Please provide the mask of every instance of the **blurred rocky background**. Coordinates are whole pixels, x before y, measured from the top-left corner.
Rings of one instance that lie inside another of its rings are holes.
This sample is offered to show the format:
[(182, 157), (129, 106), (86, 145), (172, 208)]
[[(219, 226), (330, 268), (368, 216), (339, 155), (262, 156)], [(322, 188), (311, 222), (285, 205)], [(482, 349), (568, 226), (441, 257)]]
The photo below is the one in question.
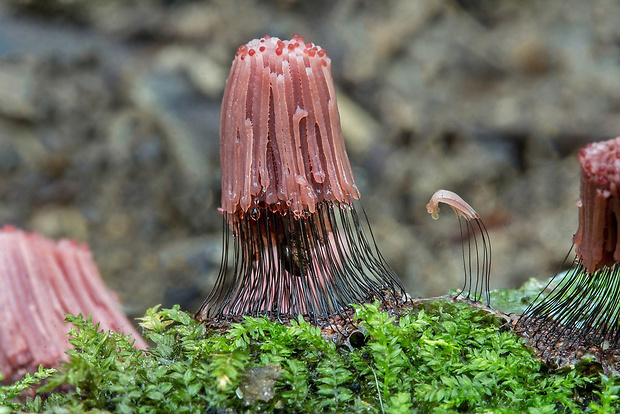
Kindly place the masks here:
[(218, 141), (220, 98), (236, 47), (264, 34), (287, 38), (296, 33), (326, 48), (331, 58), (347, 146), (371, 225), (384, 256), (402, 278), (413, 296), (441, 295), (462, 284), (459, 225), (447, 206), (436, 223), (425, 211), (425, 204), (437, 188), (456, 191), (478, 210), (488, 227), (493, 245), (493, 287), (516, 287), (530, 277), (547, 278), (560, 267), (577, 226), (578, 175), (577, 150), (587, 142), (620, 136), (620, 4), (615, 0), (536, 0), (532, 1), (456, 0), (231, 1), (147, 0), (17, 0), (0, 2), (0, 225), (9, 223), (53, 237), (68, 237), (89, 242), (105, 280), (116, 292), (132, 317), (155, 305), (180, 303), (184, 309), (195, 311), (212, 286), (219, 267), (222, 221), (217, 212), (220, 183)]

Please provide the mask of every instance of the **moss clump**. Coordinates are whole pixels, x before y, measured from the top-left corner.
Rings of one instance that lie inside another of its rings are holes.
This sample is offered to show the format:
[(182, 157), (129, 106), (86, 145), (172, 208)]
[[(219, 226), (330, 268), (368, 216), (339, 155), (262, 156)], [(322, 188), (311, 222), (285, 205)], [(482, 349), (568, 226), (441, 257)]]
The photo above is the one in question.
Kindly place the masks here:
[(39, 396), (18, 404), (11, 398), (37, 380), (29, 377), (9, 387), (0, 387), (0, 407), (31, 412), (60, 412), (107, 411), (123, 413), (150, 412), (381, 412), (522, 412), (537, 413), (593, 411), (609, 412), (620, 407), (615, 380), (582, 369), (558, 373), (548, 372), (513, 333), (502, 328), (494, 317), (461, 303), (438, 302), (406, 312), (397, 321), (373, 305), (358, 307), (359, 326), (367, 333), (367, 341), (354, 347), (336, 345), (323, 339), (319, 329), (300, 319), (287, 327), (261, 318), (248, 318), (224, 334), (210, 332), (177, 307), (170, 309), (153, 308), (141, 319), (145, 337), (156, 344), (146, 352), (134, 350), (126, 335), (102, 332), (80, 316), (67, 319), (76, 326), (71, 333), (74, 349), (70, 351), (70, 363), (57, 371), (43, 371), (37, 376), (47, 382), (39, 392), (51, 392), (43, 399)]
[[(537, 298), (540, 292), (544, 290), (547, 285), (547, 281), (544, 282), (534, 278), (531, 278), (518, 289), (509, 290), (503, 289), (495, 290), (490, 292), (491, 300), (494, 309), (496, 309), (506, 313), (514, 313), (520, 316), (530, 304), (532, 302)], [(560, 275), (556, 279), (558, 282), (564, 275)], [(545, 295), (549, 292), (543, 292)]]

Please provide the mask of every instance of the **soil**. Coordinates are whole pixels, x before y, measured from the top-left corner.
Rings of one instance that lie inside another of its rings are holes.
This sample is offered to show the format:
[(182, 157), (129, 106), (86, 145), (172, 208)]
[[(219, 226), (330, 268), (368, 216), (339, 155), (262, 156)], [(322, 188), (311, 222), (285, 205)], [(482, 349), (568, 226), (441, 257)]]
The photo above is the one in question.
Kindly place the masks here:
[(580, 1), (551, 0), (494, 2), (490, 1), (392, 0), (384, 2), (357, 0), (304, 2), (297, 0), (262, 2), (159, 0), (93, 2), (85, 0), (9, 0), (0, 4), (0, 225), (11, 224), (49, 236), (74, 238), (89, 243), (104, 278), (117, 293), (130, 316), (142, 315), (145, 309), (160, 303), (196, 312), (213, 285), (219, 269), (222, 219), (218, 213), (220, 188), (218, 140), (220, 99), (236, 47), (264, 34), (288, 38), (295, 32), (326, 48), (332, 60), (344, 133), (363, 203), (381, 251), (414, 297), (443, 294), (463, 284), (459, 225), (447, 207), (435, 223), (424, 208), (434, 191), (443, 188), (457, 192), (477, 210), (489, 231), (493, 247), (492, 288), (515, 288), (531, 277), (546, 278), (558, 269), (577, 229), (578, 167), (576, 152), (587, 142), (620, 136), (620, 4), (614, 0)]

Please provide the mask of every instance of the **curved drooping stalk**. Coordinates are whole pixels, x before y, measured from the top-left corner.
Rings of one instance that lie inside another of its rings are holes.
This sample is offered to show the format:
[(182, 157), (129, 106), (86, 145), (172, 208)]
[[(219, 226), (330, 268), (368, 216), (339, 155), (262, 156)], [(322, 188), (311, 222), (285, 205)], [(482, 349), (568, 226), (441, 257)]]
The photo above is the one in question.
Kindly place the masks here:
[(426, 207), (429, 214), (436, 220), (439, 216), (439, 203), (447, 204), (453, 209), (459, 222), (462, 245), (462, 253), (465, 278), (463, 287), (457, 296), (462, 295), (475, 301), (485, 300), (486, 304), (490, 304), (489, 288), (491, 267), (491, 244), (487, 229), (476, 211), (456, 193), (446, 190), (439, 190), (434, 193)]

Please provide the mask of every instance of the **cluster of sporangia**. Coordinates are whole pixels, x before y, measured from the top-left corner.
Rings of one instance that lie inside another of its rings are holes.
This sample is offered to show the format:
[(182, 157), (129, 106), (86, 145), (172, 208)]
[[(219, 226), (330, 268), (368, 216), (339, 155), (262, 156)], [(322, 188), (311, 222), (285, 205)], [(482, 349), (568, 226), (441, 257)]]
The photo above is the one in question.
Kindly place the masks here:
[[(365, 215), (358, 215), (360, 196), (345, 149), (331, 72), (331, 62), (324, 49), (297, 36), (285, 41), (267, 36), (239, 47), (225, 89), (221, 113), (220, 152), (222, 167), (222, 212), (225, 226), (222, 265), (216, 285), (196, 316), (199, 320), (214, 323), (238, 320), (243, 315), (264, 315), (286, 322), (300, 314), (318, 324), (329, 323), (340, 317), (346, 321), (351, 315), (351, 304), (379, 300), (386, 308), (395, 309), (408, 299), (398, 278), (386, 263), (377, 248)], [(578, 154), (582, 169), (578, 230), (574, 237), (577, 256), (573, 268), (556, 287), (528, 309), (517, 324), (517, 329), (537, 342), (552, 346), (567, 339), (597, 345), (619, 346), (620, 338), (620, 241), (620, 204), (617, 187), (620, 183), (620, 138), (606, 142), (590, 144)], [(488, 305), (491, 252), (488, 234), (477, 213), (456, 194), (440, 189), (430, 200), (426, 210), (437, 218), (439, 202), (453, 207), (461, 226), (465, 279), (462, 291), (468, 298), (478, 301), (484, 297)]]
[[(345, 148), (331, 73), (331, 62), (325, 50), (296, 36), (284, 41), (266, 36), (240, 47), (233, 62), (222, 105), (220, 143), (222, 171), (222, 208), (225, 229), (221, 270), (216, 285), (195, 317), (212, 325), (225, 325), (246, 315), (263, 315), (285, 322), (300, 315), (320, 326), (345, 326), (353, 317), (351, 304), (379, 300), (387, 310), (397, 310), (408, 298), (398, 278), (384, 260), (375, 243), (364, 212), (358, 216), (359, 194)], [(549, 293), (545, 290), (518, 321), (516, 329), (544, 350), (575, 347), (619, 348), (620, 333), (620, 137), (609, 141), (589, 144), (579, 154), (581, 173), (578, 230), (573, 239), (577, 256), (570, 271)], [(0, 275), (6, 288), (0, 291), (6, 314), (0, 327), (0, 338), (11, 338), (12, 346), (0, 351), (0, 370), (11, 377), (39, 364), (56, 365), (68, 343), (53, 342), (66, 327), (62, 322), (65, 311), (92, 313), (104, 326), (134, 333), (137, 346), (145, 347), (102, 284), (88, 249), (65, 242), (56, 243), (6, 227), (0, 233)], [(489, 301), (491, 250), (488, 234), (478, 214), (456, 194), (441, 189), (432, 196), (426, 210), (437, 219), (440, 202), (449, 205), (458, 217), (462, 235), (465, 282), (461, 291), (468, 299)], [(41, 325), (21, 316), (15, 297), (31, 302), (50, 323)], [(70, 286), (81, 286), (81, 296)], [(10, 318), (21, 317), (20, 324)]]
[[(266, 36), (238, 48), (225, 89), (221, 115), (220, 152), (222, 167), (222, 214), (224, 218), (224, 239), (221, 270), (215, 287), (195, 317), (212, 325), (224, 326), (246, 315), (264, 315), (283, 322), (301, 316), (322, 327), (347, 327), (354, 317), (351, 304), (379, 300), (387, 310), (397, 310), (409, 299), (399, 280), (378, 251), (365, 213), (358, 215), (360, 196), (345, 149), (331, 73), (331, 62), (324, 49), (297, 36), (288, 41)], [(579, 154), (581, 173), (578, 230), (573, 239), (577, 256), (572, 267), (560, 282), (542, 292), (517, 323), (515, 328), (548, 357), (562, 350), (575, 353), (578, 348), (619, 349), (620, 337), (620, 138), (587, 145)], [(0, 338), (11, 338), (13, 345), (0, 350), (0, 370), (10, 378), (41, 364), (49, 367), (58, 363), (69, 343), (57, 341), (67, 327), (63, 322), (65, 311), (90, 313), (105, 326), (135, 334), (136, 346), (145, 347), (101, 282), (88, 249), (64, 241), (57, 243), (5, 227), (0, 233), (0, 278), (6, 286), (0, 293), (6, 314), (0, 328)], [(460, 222), (465, 280), (461, 293), (468, 299), (489, 301), (489, 278), (491, 266), (491, 247), (488, 234), (478, 214), (458, 195), (441, 189), (432, 196), (426, 210), (437, 219), (440, 202), (451, 206)], [(21, 317), (15, 297), (31, 302), (50, 323), (40, 325)], [(70, 285), (82, 286), (81, 297)]]
[[(358, 215), (354, 202), (360, 197), (345, 149), (331, 73), (331, 62), (325, 50), (296, 36), (287, 41), (266, 37), (239, 47), (226, 85), (221, 118), (222, 212), (225, 226), (222, 265), (216, 286), (197, 314), (197, 319), (222, 327), (246, 315), (263, 315), (285, 322), (300, 315), (318, 325), (348, 328), (353, 315), (351, 304), (379, 300), (386, 309), (396, 309), (408, 298), (398, 278), (386, 263), (378, 250), (364, 214)], [(66, 357), (64, 352), (70, 345), (66, 334), (69, 327), (64, 321), (66, 313), (90, 314), (101, 327), (133, 334), (135, 347), (146, 348), (145, 344), (122, 312), (112, 293), (105, 288), (87, 247), (66, 241), (56, 242), (5, 226), (0, 231), (0, 369), (6, 380), (16, 379), (40, 366), (55, 366)], [(443, 191), (436, 194), (429, 204), (429, 212), (436, 216), (439, 202), (449, 203), (467, 223), (467, 231), (484, 230), (476, 213), (455, 194)], [(469, 274), (464, 290), (473, 291), (473, 299), (479, 299), (488, 289), (488, 256), (483, 256), (485, 266), (474, 266), (470, 259)], [(480, 248), (486, 253), (488, 238), (485, 231)], [(468, 253), (471, 259), (479, 247), (476, 242)], [(473, 272), (483, 271), (484, 277), (473, 280)]]

